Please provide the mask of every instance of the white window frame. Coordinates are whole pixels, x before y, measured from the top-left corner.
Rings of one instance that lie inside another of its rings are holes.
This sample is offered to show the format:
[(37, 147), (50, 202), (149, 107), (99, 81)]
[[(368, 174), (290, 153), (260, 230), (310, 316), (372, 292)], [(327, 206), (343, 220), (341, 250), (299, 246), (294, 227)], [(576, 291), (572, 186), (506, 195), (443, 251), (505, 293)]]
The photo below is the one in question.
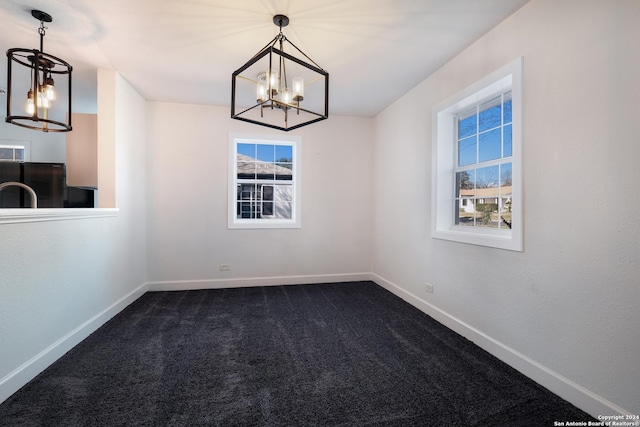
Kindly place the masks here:
[[(296, 136), (264, 135), (229, 133), (228, 144), (228, 225), (228, 229), (254, 229), (301, 228), (301, 158), (301, 138)], [(280, 145), (292, 146), (293, 155), (293, 177), (292, 181), (293, 189), (292, 219), (261, 218), (254, 219), (242, 218), (237, 218), (237, 156), (237, 143)]]
[[(482, 79), (457, 94), (434, 107), (432, 117), (433, 129), (432, 152), (432, 214), (431, 229), (433, 238), (516, 251), (523, 251), (523, 208), (522, 185), (522, 78), (523, 58), (521, 57)], [(456, 116), (458, 112), (510, 89), (512, 93), (512, 154), (511, 158), (512, 168), (512, 229), (500, 229), (456, 225), (454, 216), (455, 192), (456, 141)]]

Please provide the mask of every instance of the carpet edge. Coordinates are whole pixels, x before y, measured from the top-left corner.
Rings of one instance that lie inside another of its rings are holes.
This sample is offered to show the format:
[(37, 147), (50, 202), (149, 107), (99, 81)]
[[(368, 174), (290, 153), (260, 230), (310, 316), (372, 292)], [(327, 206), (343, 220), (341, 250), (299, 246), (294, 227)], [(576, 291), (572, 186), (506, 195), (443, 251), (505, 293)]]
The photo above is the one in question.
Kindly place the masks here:
[(36, 355), (8, 374), (4, 378), (0, 378), (0, 403), (3, 402), (52, 364), (121, 311), (140, 297), (147, 291), (147, 283), (143, 283), (111, 305), (83, 323), (44, 349)]
[(536, 361), (495, 339), (445, 311), (437, 307), (375, 273), (371, 273), (371, 280), (377, 284), (433, 318), (450, 329), (468, 339), (497, 358), (570, 403), (596, 418), (600, 415), (631, 415), (631, 413), (602, 397), (596, 394)]

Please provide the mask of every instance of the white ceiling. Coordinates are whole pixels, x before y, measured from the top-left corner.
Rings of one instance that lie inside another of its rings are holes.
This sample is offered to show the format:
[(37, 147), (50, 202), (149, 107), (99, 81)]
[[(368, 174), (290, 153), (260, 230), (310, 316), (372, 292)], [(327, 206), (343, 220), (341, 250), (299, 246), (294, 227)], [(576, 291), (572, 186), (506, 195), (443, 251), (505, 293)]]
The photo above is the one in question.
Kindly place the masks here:
[[(90, 90), (95, 81), (95, 68), (115, 69), (147, 100), (226, 106), (230, 104), (232, 74), (277, 34), (278, 29), (272, 22), (273, 14), (286, 14), (292, 22), (283, 31), (286, 36), (330, 74), (330, 114), (374, 116), (530, 0), (187, 0), (2, 0), (0, 4), (0, 48), (38, 48), (38, 21), (31, 16), (31, 9), (43, 10), (53, 16), (45, 36), (44, 51), (64, 59), (74, 66), (74, 87), (76, 91)], [(0, 61), (0, 87), (6, 87), (6, 61)]]

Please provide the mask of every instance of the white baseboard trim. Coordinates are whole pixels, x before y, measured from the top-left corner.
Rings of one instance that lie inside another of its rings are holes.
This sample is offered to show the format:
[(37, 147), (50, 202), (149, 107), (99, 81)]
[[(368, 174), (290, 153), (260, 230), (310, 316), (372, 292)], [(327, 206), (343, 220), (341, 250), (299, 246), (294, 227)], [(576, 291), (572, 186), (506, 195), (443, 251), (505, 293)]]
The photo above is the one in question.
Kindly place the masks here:
[(146, 282), (101, 312), (97, 314), (58, 340), (0, 380), (0, 404), (34, 378), (40, 373), (109, 320), (145, 293), (147, 289)]
[(147, 282), (147, 291), (175, 291), (188, 290), (211, 289), (266, 286), (291, 285), (302, 284), (327, 283), (346, 282), (371, 280), (371, 273), (349, 273), (347, 274), (332, 274), (310, 275), (284, 276), (243, 278), (196, 280), (163, 281), (153, 282)]
[(583, 387), (510, 347), (496, 340), (470, 325), (374, 273), (371, 273), (371, 280), (427, 314), (450, 329), (470, 340), (483, 349), (570, 403), (597, 418), (600, 415), (631, 415), (631, 413)]

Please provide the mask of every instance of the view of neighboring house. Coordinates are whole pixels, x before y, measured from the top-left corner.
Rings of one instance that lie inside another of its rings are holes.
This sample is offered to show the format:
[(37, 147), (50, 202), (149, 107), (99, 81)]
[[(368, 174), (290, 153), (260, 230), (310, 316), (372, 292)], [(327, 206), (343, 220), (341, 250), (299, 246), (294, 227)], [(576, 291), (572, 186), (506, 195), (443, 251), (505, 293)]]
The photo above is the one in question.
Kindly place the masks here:
[(459, 197), (456, 208), (456, 225), (474, 226), (494, 228), (511, 228), (512, 185), (508, 186), (470, 189), (463, 189), (459, 190)]
[(498, 211), (502, 212), (506, 211), (510, 208), (511, 200), (511, 186), (503, 186), (501, 187), (466, 189), (460, 190), (459, 208), (461, 212), (470, 213), (476, 212), (476, 204), (498, 204)]

